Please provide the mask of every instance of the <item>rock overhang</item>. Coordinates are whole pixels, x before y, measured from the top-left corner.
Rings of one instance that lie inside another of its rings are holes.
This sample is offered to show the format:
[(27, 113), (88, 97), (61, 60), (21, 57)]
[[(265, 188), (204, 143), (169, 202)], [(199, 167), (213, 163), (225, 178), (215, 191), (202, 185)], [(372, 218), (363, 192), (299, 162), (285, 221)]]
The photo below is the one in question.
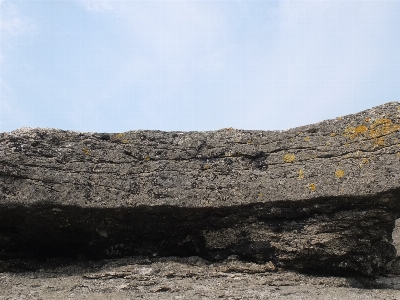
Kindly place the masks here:
[[(115, 219), (124, 219), (120, 226), (133, 234), (143, 225), (129, 221), (125, 211), (130, 211), (132, 216), (144, 215), (153, 220), (175, 214), (175, 222), (163, 221), (170, 231), (186, 221), (187, 226), (175, 241), (177, 245), (190, 236), (191, 241), (182, 252), (200, 253), (210, 258), (236, 253), (250, 260), (272, 260), (279, 265), (307, 270), (307, 263), (301, 263), (306, 251), (311, 258), (324, 261), (348, 241), (343, 238), (351, 232), (366, 240), (362, 246), (364, 253), (350, 259), (350, 254), (332, 255), (332, 271), (347, 270), (369, 274), (383, 271), (395, 254), (390, 246), (390, 235), (399, 212), (400, 152), (400, 103), (392, 102), (359, 113), (283, 131), (240, 130), (231, 128), (205, 132), (169, 132), (140, 130), (121, 133), (80, 133), (55, 129), (25, 128), (8, 133), (2, 133), (0, 137), (0, 164), (1, 206), (4, 213), (13, 207), (31, 207), (24, 214), (33, 213), (29, 226), (38, 221), (44, 212), (54, 214), (49, 218), (56, 223), (57, 209), (77, 213), (76, 209), (104, 217), (108, 212)], [(86, 236), (73, 242), (84, 245), (95, 231), (114, 232), (97, 238), (109, 238), (107, 242), (98, 242), (106, 248), (122, 242), (132, 244), (123, 251), (123, 255), (135, 254), (134, 239), (126, 239), (117, 232), (118, 224), (98, 226), (101, 218), (93, 217)], [(297, 232), (305, 232), (314, 225), (315, 231), (308, 231), (309, 240), (298, 241), (303, 250), (292, 245), (286, 248), (281, 245)], [(383, 248), (388, 254), (378, 263), (371, 267), (373, 259)], [(142, 249), (156, 247), (157, 242), (146, 243), (143, 235), (135, 241), (142, 241)], [(70, 225), (68, 236), (75, 230), (82, 230), (79, 220), (72, 217), (76, 225)], [(142, 223), (155, 228), (160, 239), (164, 231), (143, 218)], [(347, 229), (349, 223), (362, 228), (362, 224), (369, 228), (366, 232)], [(347, 226), (345, 231), (340, 225), (340, 214)], [(211, 242), (224, 238), (227, 242), (220, 244)], [(195, 224), (207, 219), (202, 228)], [(16, 219), (26, 218), (21, 214), (15, 213)], [(375, 249), (369, 257), (367, 247)], [(321, 238), (313, 241), (312, 232)], [(355, 261), (361, 261), (362, 268), (358, 268)], [(62, 223), (70, 217), (59, 217)], [(300, 256), (288, 255), (293, 250)], [(356, 250), (354, 244), (347, 253)], [(253, 252), (244, 250), (247, 245)], [(334, 235), (326, 236), (333, 229)], [(330, 242), (322, 246), (324, 239)], [(13, 239), (19, 239), (15, 232)]]

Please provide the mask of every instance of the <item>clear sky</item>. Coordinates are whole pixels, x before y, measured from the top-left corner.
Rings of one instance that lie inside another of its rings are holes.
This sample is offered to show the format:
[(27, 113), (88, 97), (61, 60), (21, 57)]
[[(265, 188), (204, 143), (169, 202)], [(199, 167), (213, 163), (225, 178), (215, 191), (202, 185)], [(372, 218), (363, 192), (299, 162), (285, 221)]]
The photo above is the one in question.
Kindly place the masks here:
[(0, 132), (9, 131), (22, 127), (47, 127), (78, 131), (115, 132), (143, 129), (171, 131), (205, 131), (231, 127), (239, 129), (269, 130), (286, 129), (353, 113), (392, 101), (400, 101), (400, 1), (324, 0), (313, 1), (223, 0), (162, 1), (62, 0), (0, 0), (1, 35), (0, 40)]

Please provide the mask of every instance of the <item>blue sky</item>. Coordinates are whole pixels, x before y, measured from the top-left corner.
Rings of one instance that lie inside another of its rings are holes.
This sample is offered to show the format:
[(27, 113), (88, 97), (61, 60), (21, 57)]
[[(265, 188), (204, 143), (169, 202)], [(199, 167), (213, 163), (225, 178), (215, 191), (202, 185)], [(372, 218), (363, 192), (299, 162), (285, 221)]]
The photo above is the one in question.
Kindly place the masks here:
[(177, 1), (47, 0), (0, 0), (0, 132), (9, 131), (22, 127), (48, 127), (79, 131), (116, 132), (143, 129), (171, 131), (205, 131), (231, 127), (239, 129), (270, 130), (287, 129), (356, 112), (391, 101), (400, 101), (400, 1), (328, 1), (272, 1), (262, 0)]

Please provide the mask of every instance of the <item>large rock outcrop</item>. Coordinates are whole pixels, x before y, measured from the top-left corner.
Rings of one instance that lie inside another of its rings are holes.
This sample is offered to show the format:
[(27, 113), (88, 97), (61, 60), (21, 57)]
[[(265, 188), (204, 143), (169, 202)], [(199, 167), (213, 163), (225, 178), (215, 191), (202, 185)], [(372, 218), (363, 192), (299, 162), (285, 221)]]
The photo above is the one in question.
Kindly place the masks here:
[(384, 273), (396, 256), (396, 250), (392, 243), (392, 233), (400, 208), (400, 103), (392, 102), (356, 114), (284, 131), (249, 131), (229, 128), (207, 132), (130, 131), (123, 133), (83, 133), (52, 129), (24, 128), (0, 135), (0, 259), (5, 265), (16, 260), (58, 257), (78, 257), (101, 258), (140, 255), (175, 256), (199, 256), (209, 260), (222, 260), (233, 255), (239, 259), (283, 268), (322, 272), (373, 275)]

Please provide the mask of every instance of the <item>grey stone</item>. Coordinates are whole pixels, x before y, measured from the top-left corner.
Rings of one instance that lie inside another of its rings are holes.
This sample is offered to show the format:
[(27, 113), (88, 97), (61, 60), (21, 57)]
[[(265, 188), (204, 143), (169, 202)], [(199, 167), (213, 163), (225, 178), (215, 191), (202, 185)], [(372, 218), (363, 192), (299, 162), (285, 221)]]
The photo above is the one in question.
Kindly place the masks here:
[(269, 271), (268, 264), (259, 264), (239, 261), (219, 262), (211, 263), (195, 257), (158, 257), (154, 258), (140, 257), (131, 257), (127, 258), (111, 259), (95, 261), (84, 261), (71, 265), (58, 264), (54, 267), (42, 267), (35, 272), (5, 273), (0, 273), (0, 300), (41, 299), (127, 299), (192, 299), (196, 300), (213, 299), (296, 299), (300, 300), (309, 299), (372, 299), (377, 300), (400, 299), (400, 277), (382, 277), (378, 279), (323, 276), (281, 270)]
[(0, 257), (6, 270), (15, 267), (23, 260), (63, 257), (78, 258), (111, 258), (136, 255), (189, 257), (195, 255), (211, 261), (220, 261), (233, 257), (253, 263), (266, 264), (270, 267), (335, 274), (358, 274), (372, 276), (388, 272), (396, 257), (396, 250), (392, 242), (392, 235), (400, 210), (400, 103), (392, 102), (359, 113), (283, 131), (254, 131), (229, 128), (206, 132), (169, 132), (140, 130), (121, 133), (84, 133), (52, 129), (24, 128), (0, 135)]

